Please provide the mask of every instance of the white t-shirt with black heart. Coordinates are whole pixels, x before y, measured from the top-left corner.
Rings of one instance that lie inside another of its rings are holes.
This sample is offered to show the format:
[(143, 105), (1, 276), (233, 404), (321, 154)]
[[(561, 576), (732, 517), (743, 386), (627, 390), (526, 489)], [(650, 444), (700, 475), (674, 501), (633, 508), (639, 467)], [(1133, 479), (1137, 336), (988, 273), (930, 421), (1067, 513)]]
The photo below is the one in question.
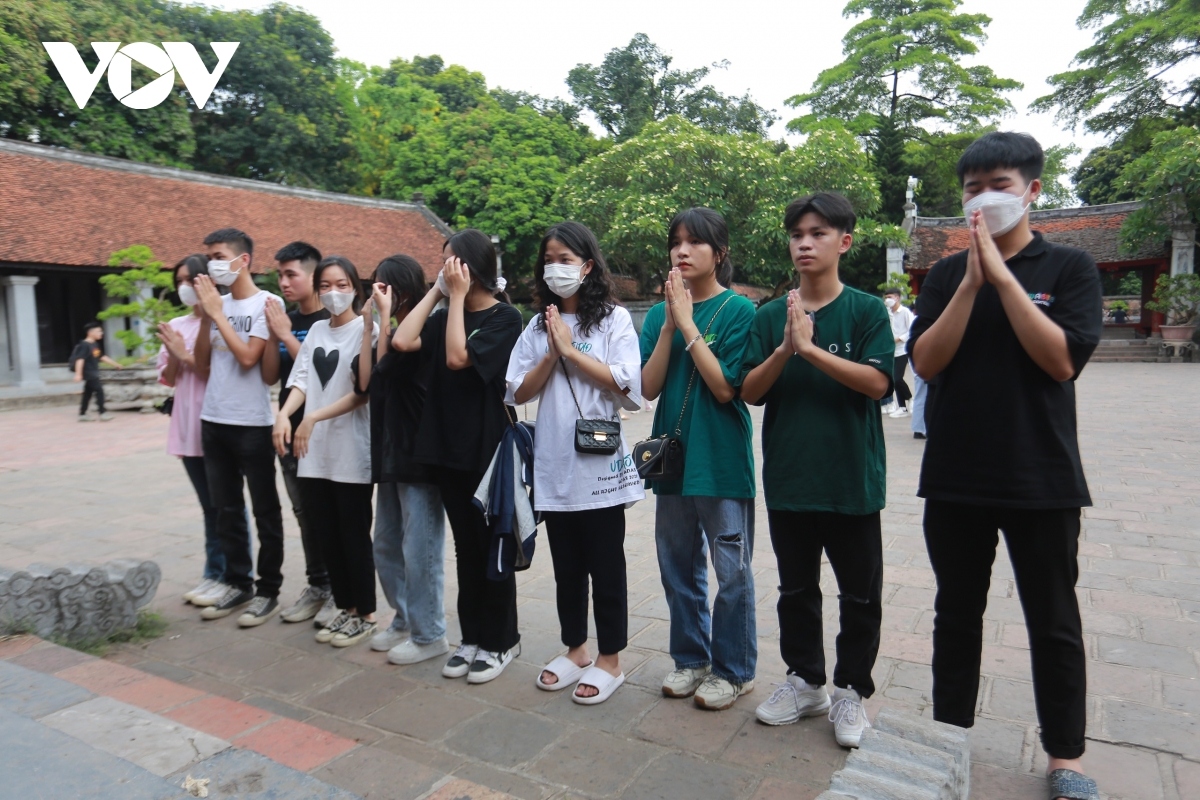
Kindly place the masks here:
[[(352, 362), (360, 353), (363, 335), (363, 318), (357, 316), (352, 322), (333, 328), (329, 320), (318, 321), (310, 328), (298, 354), (287, 385), (305, 393), (305, 415), (331, 404), (353, 392), (355, 383)], [(297, 476), (307, 478), (321, 478), (342, 483), (371, 484), (370, 427), (369, 405), (364, 404), (353, 411), (315, 424), (307, 454), (298, 461)], [(379, 326), (373, 322), (372, 348), (377, 340)]]

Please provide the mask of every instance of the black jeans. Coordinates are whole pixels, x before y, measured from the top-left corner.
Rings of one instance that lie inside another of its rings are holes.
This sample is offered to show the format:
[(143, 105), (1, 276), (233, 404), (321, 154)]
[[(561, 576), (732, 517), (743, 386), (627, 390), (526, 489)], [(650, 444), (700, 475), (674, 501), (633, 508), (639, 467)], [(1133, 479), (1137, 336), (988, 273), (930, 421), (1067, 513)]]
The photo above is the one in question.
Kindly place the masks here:
[(105, 413), (105, 406), (104, 393), (101, 381), (98, 377), (87, 377), (84, 381), (80, 410), (80, 416), (87, 413), (89, 403), (93, 395), (96, 399), (98, 411), (101, 414)]
[(257, 595), (276, 598), (282, 584), (281, 570), (284, 554), (284, 542), (281, 510), (275, 479), (275, 460), (271, 426), (239, 426), (202, 421), (202, 442), (211, 501), (218, 508), (217, 531), (226, 562), (225, 583), (243, 590), (254, 588), (253, 567), (250, 556), (250, 532), (244, 511), (243, 474), (249, 489), (259, 542)]
[(909, 359), (908, 354), (894, 356), (893, 374), (896, 397), (898, 405), (907, 407), (912, 398), (912, 394), (910, 389), (904, 380), (906, 369)]
[(1083, 754), (1086, 720), (1086, 663), (1075, 585), (1078, 577), (1077, 555), (1081, 513), (1079, 508), (1035, 510), (983, 507), (927, 499), (924, 518), (925, 541), (937, 582), (934, 628), (933, 679), (934, 719), (963, 727), (972, 727), (979, 688), (983, 618), (1000, 529), (1004, 534), (1028, 631), (1033, 677), (1033, 688), (1044, 750), (1053, 758), (1074, 759)]
[(590, 577), (598, 648), (601, 655), (612, 655), (624, 650), (628, 643), (628, 605), (626, 563), (623, 547), (626, 525), (623, 505), (569, 512), (545, 512), (544, 517), (554, 570), (557, 606), (563, 644), (569, 648), (582, 646), (588, 638), (588, 606)]
[(321, 589), (330, 589), (330, 576), (326, 565), (321, 538), (316, 531), (309, 515), (305, 513), (301, 479), (297, 477), (298, 460), (290, 451), (290, 444), (288, 454), (278, 458), (285, 488), (291, 503), (293, 512), (301, 532), (301, 539), (306, 565), (306, 573), (309, 585)]
[(463, 643), (475, 645), (486, 651), (505, 652), (521, 641), (518, 629), (515, 574), (502, 581), (489, 580), (487, 568), (492, 535), (482, 512), (473, 504), (473, 496), (484, 474), (439, 468), (434, 470), (434, 481), (439, 488), (452, 533), (455, 548), (458, 589), (457, 608)]
[(882, 542), (879, 512), (860, 516), (821, 512), (801, 512), (768, 509), (768, 521), (780, 579), (778, 607), (781, 655), (789, 671), (808, 683), (823, 686), (827, 683), (822, 626), (821, 553), (827, 554), (839, 587), (840, 630), (836, 639), (837, 660), (833, 676), (834, 686), (855, 689), (864, 699), (872, 695), (875, 688), (871, 674), (879, 650), (882, 609)]
[(371, 534), (373, 485), (344, 483), (315, 478), (297, 478), (304, 495), (305, 509), (314, 529), (318, 532), (329, 580), (335, 602), (340, 609), (353, 609), (361, 616), (372, 614), (376, 610), (375, 573)]

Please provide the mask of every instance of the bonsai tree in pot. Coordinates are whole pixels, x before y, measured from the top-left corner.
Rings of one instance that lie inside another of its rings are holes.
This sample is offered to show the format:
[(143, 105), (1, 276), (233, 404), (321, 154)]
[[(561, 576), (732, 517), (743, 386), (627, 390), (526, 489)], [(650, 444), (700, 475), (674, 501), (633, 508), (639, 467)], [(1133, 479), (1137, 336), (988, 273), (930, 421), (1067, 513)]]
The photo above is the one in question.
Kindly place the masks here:
[(1146, 303), (1146, 308), (1165, 315), (1167, 322), (1160, 327), (1164, 340), (1186, 341), (1191, 339), (1197, 327), (1198, 309), (1200, 305), (1200, 275), (1191, 274), (1167, 275), (1163, 274), (1157, 280), (1153, 299)]

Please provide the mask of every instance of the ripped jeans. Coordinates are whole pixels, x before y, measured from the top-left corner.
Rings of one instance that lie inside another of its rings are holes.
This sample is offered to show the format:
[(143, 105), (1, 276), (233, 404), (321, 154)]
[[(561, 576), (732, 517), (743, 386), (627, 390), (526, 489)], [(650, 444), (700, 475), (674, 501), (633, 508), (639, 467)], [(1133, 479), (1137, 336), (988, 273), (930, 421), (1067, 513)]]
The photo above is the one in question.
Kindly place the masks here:
[(836, 639), (836, 663), (832, 680), (837, 688), (852, 688), (864, 698), (871, 697), (875, 688), (871, 674), (880, 644), (882, 574), (883, 570), (880, 513), (849, 515), (826, 512), (801, 512), (768, 509), (768, 522), (780, 580), (778, 608), (781, 655), (790, 672), (808, 683), (824, 686), (827, 680), (822, 625), (821, 556), (825, 550), (839, 587), (840, 629)]
[[(656, 496), (655, 536), (661, 577), (670, 615), (670, 653), (677, 669), (696, 668), (711, 665), (713, 673), (739, 686), (755, 679), (757, 650), (754, 581), (751, 565), (754, 535), (754, 499), (669, 495)], [(708, 557), (710, 553), (719, 588), (710, 614), (708, 602)]]

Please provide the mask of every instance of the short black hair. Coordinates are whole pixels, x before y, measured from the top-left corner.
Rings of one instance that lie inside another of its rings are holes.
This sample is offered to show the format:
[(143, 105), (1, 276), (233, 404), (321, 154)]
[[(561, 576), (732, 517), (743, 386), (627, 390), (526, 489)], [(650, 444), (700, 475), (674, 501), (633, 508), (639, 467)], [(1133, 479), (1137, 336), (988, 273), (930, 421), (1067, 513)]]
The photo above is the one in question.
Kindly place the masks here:
[(1028, 183), (1042, 176), (1045, 160), (1044, 151), (1035, 138), (1028, 134), (996, 131), (985, 134), (967, 147), (957, 163), (956, 170), (960, 185), (965, 184), (965, 176), (969, 173), (986, 173), (1000, 168), (1017, 169)]
[(294, 241), (279, 249), (274, 256), (275, 260), (280, 263), (291, 261), (299, 261), (306, 271), (312, 272), (322, 259), (322, 254), (315, 246), (303, 241)]
[(351, 283), (355, 297), (352, 306), (355, 313), (360, 313), (365, 300), (362, 282), (355, 265), (347, 258), (336, 255), (331, 255), (321, 260), (314, 271), (313, 276), (313, 291), (319, 294), (319, 286), (322, 273), (329, 267), (338, 267), (346, 274)]
[(200, 275), (208, 275), (208, 258), (203, 254), (196, 253), (185, 257), (176, 263), (172, 272), (172, 276), (175, 288), (179, 288), (178, 272), (181, 267), (186, 267), (188, 272), (188, 280), (193, 280)]
[(220, 243), (227, 244), (234, 248), (239, 254), (245, 253), (253, 256), (253, 241), (247, 234), (237, 228), (223, 228), (209, 234), (203, 241), (204, 245), (209, 246)]
[(690, 234), (711, 247), (717, 260), (715, 275), (717, 282), (722, 286), (728, 288), (733, 280), (734, 267), (730, 258), (730, 238), (727, 223), (723, 216), (714, 210), (704, 207), (692, 207), (678, 213), (669, 225), (667, 246), (669, 251), (673, 248), (676, 241), (679, 227), (684, 227)]
[(790, 232), (805, 214), (814, 213), (821, 217), (832, 227), (844, 234), (853, 234), (857, 219), (853, 206), (843, 195), (833, 192), (819, 192), (795, 199), (786, 207), (784, 215), (784, 230)]
[(93, 329), (98, 328), (103, 328), (102, 323), (96, 320), (90, 320), (83, 326), (83, 330), (85, 335)]
[(889, 288), (884, 291), (883, 294), (884, 297), (891, 295), (897, 296), (898, 297), (902, 296), (902, 292), (898, 288)]

